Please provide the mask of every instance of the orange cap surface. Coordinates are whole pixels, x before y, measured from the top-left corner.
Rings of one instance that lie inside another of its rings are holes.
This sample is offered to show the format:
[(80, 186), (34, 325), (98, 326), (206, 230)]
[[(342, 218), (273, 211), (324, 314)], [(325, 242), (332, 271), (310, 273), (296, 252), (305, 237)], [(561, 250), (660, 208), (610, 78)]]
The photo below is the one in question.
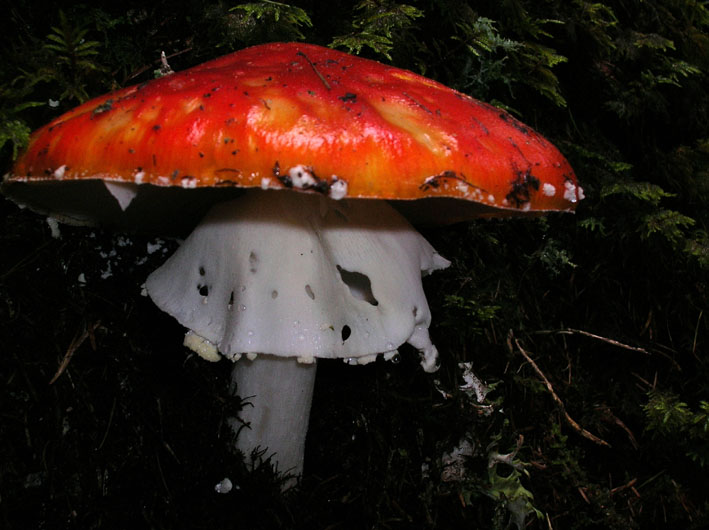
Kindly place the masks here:
[(296, 187), (329, 193), (335, 182), (348, 198), (415, 199), (431, 197), (451, 197), (473, 201), (509, 212), (571, 210), (583, 195), (571, 167), (557, 149), (536, 132), (500, 110), (419, 75), (323, 47), (297, 43), (273, 43), (248, 48), (192, 68), (96, 98), (55, 119), (32, 135), (29, 145), (6, 178), (6, 182), (97, 179), (188, 188), (225, 186), (278, 188), (294, 186), (294, 176), (304, 173), (307, 179), (296, 179)]

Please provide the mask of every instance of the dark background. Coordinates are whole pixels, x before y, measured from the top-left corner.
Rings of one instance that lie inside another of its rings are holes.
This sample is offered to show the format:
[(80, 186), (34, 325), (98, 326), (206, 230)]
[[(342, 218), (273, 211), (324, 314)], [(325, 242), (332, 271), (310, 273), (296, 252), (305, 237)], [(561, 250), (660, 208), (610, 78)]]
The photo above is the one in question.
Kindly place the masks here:
[[(226, 395), (229, 365), (202, 363), (181, 346), (183, 329), (140, 295), (142, 281), (177, 245), (165, 240), (157, 253), (146, 254), (151, 235), (122, 235), (98, 228), (60, 227), (61, 238), (53, 238), (47, 221), (2, 199), (0, 208), (0, 528), (496, 528), (523, 523), (528, 528), (708, 528), (709, 404), (707, 346), (709, 146), (708, 113), (709, 17), (705, 4), (691, 1), (487, 1), (419, 0), (405, 4), (381, 0), (241, 4), (173, 1), (144, 2), (3, 2), (0, 24), (0, 170), (5, 172), (33, 129), (92, 96), (152, 78), (164, 50), (176, 71), (257, 42), (299, 39), (354, 52), (421, 73), (509, 111), (544, 134), (570, 159), (587, 194), (575, 215), (554, 214), (538, 220), (483, 221), (422, 231), (453, 266), (424, 280), (434, 318), (431, 332), (441, 354), (441, 370), (433, 376), (421, 372), (414, 352), (402, 349), (402, 361), (352, 368), (339, 363), (320, 362), (302, 484), (284, 495), (268, 466), (249, 470), (229, 449), (225, 418), (239, 409), (239, 400)], [(469, 362), (491, 390), (483, 404), (463, 388), (461, 362)], [(458, 468), (445, 467), (445, 458), (466, 439), (470, 448)], [(237, 487), (228, 494), (216, 494), (213, 487), (227, 475)], [(74, 353), (55, 382), (51, 382), (69, 351)]]

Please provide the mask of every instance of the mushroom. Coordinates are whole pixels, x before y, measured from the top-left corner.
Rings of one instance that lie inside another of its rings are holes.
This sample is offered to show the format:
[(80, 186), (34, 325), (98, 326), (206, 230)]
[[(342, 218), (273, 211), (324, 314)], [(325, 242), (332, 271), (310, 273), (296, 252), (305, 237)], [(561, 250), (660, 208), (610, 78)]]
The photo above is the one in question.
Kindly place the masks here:
[(476, 217), (534, 215), (548, 211), (571, 211), (584, 195), (569, 164), (552, 144), (508, 114), (420, 75), (318, 46), (292, 43), (274, 43), (248, 48), (183, 71), (94, 99), (63, 115), (33, 134), (28, 146), (2, 184), (2, 192), (20, 204), (69, 223), (106, 223), (121, 228), (145, 228), (148, 219), (186, 220), (188, 213), (210, 211), (168, 261), (149, 276), (144, 287), (154, 302), (188, 329), (184, 344), (208, 360), (232, 359), (234, 392), (252, 402), (232, 424), (238, 434), (236, 444), (250, 459), (262, 447), (282, 471), (300, 475), (317, 358), (339, 358), (350, 364), (367, 364), (381, 355), (391, 359), (405, 341), (419, 351), (424, 371), (437, 369), (437, 352), (427, 333), (431, 318), (420, 276), (449, 265), (399, 212), (430, 222), (449, 223)]

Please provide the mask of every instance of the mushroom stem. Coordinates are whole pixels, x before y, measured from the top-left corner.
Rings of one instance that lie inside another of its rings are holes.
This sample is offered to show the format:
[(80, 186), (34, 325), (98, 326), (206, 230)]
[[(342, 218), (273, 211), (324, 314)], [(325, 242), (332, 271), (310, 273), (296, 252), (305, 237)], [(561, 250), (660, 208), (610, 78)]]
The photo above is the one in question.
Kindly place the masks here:
[[(243, 400), (244, 406), (238, 418), (231, 418), (229, 422), (237, 435), (236, 448), (244, 453), (246, 461), (256, 465), (270, 459), (279, 473), (296, 477), (302, 474), (305, 443), (317, 366), (315, 362), (308, 364), (298, 362), (293, 358), (279, 357), (271, 355), (260, 355), (252, 361), (245, 358), (235, 363), (232, 373), (231, 392)], [(284, 489), (294, 485), (295, 478), (285, 483)]]
[[(154, 302), (189, 329), (184, 344), (208, 360), (218, 360), (220, 354), (237, 362), (233, 375), (234, 392), (250, 403), (231, 424), (238, 434), (236, 445), (252, 463), (271, 457), (279, 472), (298, 475), (302, 472), (304, 444), (313, 389), (316, 358), (342, 359), (349, 364), (364, 364), (374, 361), (378, 355), (393, 356), (400, 345), (407, 341), (418, 350), (425, 371), (436, 371), (437, 352), (427, 333), (431, 318), (420, 276), (447, 266), (448, 262), (390, 205), (383, 201), (337, 201), (316, 193), (252, 190), (238, 198), (216, 205), (169, 260), (146, 279), (146, 290)], [(264, 449), (263, 455), (254, 454), (254, 449)]]

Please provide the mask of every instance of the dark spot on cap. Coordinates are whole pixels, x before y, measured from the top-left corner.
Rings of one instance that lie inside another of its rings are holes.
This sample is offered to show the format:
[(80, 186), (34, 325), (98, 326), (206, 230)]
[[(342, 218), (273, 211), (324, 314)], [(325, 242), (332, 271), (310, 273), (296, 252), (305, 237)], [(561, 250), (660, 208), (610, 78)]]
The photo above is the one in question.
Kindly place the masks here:
[(115, 100), (111, 99), (108, 99), (103, 103), (99, 105), (93, 110), (92, 115), (93, 116), (109, 111), (112, 109), (113, 101)]
[(530, 170), (523, 171), (525, 172), (519, 171), (515, 180), (512, 184), (510, 192), (506, 195), (506, 199), (512, 204), (519, 208), (521, 205), (530, 202), (531, 190), (537, 191), (540, 186), (540, 182), (538, 178), (531, 174)]
[(423, 184), (418, 187), (423, 191), (428, 191), (431, 189), (438, 189), (445, 180), (453, 180), (461, 182), (471, 187), (483, 190), (467, 181), (463, 175), (459, 175), (454, 171), (450, 170), (446, 170), (437, 175), (431, 176), (425, 179)]
[(281, 183), (284, 187), (288, 188), (292, 188), (292, 179), (287, 175), (282, 175), (280, 171), (280, 165), (278, 161), (276, 161), (272, 169), (272, 173)]
[(516, 129), (520, 132), (525, 135), (530, 135), (530, 129), (521, 122), (520, 122), (507, 113), (505, 112), (500, 112), (498, 115), (501, 119)]

